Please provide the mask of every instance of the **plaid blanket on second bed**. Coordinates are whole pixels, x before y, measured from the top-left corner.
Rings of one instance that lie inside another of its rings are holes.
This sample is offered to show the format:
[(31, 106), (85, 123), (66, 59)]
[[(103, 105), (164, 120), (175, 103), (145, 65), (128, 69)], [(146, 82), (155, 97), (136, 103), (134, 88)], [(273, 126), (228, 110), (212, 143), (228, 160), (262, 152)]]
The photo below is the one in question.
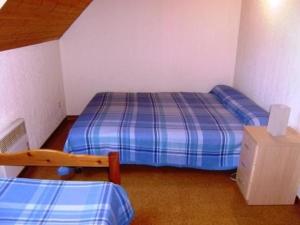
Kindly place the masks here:
[(107, 182), (82, 182), (62, 181), (36, 180), (16, 178), (17, 179), (6, 179), (0, 178), (0, 224), (6, 225), (17, 224), (38, 224), (65, 225), (70, 224), (74, 225), (78, 224), (89, 225), (95, 224), (108, 225), (129, 225), (134, 214), (126, 193), (121, 187)]
[(140, 164), (158, 166), (169, 166), (199, 168), (214, 170), (223, 170), (237, 168), (243, 131), (243, 124), (217, 100), (213, 94), (193, 93), (98, 93), (89, 103), (72, 128), (64, 148), (66, 152), (77, 154), (93, 154), (97, 155), (106, 154), (110, 151), (120, 151), (121, 164)]

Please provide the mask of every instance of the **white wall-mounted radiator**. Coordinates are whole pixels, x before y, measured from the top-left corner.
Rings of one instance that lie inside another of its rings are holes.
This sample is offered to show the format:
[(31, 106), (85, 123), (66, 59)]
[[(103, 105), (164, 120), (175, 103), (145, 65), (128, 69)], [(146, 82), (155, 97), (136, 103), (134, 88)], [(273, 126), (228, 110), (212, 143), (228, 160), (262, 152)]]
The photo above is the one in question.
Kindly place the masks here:
[[(17, 119), (5, 129), (1, 131), (0, 132), (0, 149), (1, 153), (12, 152), (14, 152), (22, 150), (28, 150), (29, 146), (28, 139), (26, 131), (25, 123), (24, 119)], [(18, 175), (24, 167), (16, 166), (0, 166), (0, 177), (14, 177), (18, 176)]]

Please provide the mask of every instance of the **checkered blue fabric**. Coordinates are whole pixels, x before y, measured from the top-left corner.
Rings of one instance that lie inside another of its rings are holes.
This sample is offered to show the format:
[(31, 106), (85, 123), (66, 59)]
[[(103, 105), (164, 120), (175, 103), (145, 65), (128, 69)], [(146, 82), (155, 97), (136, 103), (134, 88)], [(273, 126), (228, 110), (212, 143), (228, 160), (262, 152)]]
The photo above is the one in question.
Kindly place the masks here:
[(130, 224), (134, 213), (130, 203), (126, 194), (122, 187), (108, 182), (81, 182), (63, 181), (35, 180), (18, 178), (14, 179), (6, 179), (0, 178), (0, 224), (4, 225), (19, 224), (39, 224), (66, 225), (70, 224), (74, 225), (78, 224), (85, 225), (99, 224), (104, 225), (126, 225)]
[(227, 170), (236, 168), (238, 164), (243, 131), (243, 122), (231, 112), (212, 94), (194, 93), (98, 93), (89, 103), (71, 129), (64, 148), (66, 152), (77, 154), (90, 154), (99, 155), (106, 154), (110, 151), (119, 151), (121, 164), (139, 164), (157, 166), (169, 166), (198, 168), (212, 170)]
[(256, 126), (267, 125), (268, 123), (269, 114), (267, 112), (246, 96), (232, 87), (224, 85), (218, 85), (211, 91), (227, 109), (233, 113), (246, 125), (252, 125)]

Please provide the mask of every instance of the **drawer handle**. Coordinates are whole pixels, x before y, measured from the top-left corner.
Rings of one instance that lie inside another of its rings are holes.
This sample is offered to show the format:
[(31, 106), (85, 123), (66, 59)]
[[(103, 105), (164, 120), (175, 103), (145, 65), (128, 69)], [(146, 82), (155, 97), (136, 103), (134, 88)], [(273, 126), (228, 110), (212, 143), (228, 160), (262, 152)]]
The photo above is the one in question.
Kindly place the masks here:
[(247, 168), (247, 167), (244, 162), (241, 161), (241, 165), (245, 168)]
[(244, 147), (248, 150), (250, 149), (248, 144), (246, 143), (244, 143)]

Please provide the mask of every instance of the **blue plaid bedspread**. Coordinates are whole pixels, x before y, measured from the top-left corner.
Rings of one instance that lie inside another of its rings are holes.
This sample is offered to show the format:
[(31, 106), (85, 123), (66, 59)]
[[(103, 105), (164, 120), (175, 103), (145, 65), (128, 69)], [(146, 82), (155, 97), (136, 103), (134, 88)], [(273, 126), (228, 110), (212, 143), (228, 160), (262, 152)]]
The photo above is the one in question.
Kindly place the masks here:
[(119, 151), (121, 164), (139, 164), (157, 166), (170, 166), (196, 168), (214, 170), (227, 170), (236, 168), (238, 164), (243, 131), (243, 123), (219, 101), (215, 95), (207, 93), (190, 93), (99, 93), (91, 100), (71, 129), (64, 148), (66, 152), (77, 154), (92, 154), (99, 155), (106, 154), (110, 151)]
[(63, 225), (72, 224), (77, 224), (90, 225), (94, 224), (109, 225), (126, 225), (130, 223), (134, 213), (130, 203), (126, 194), (122, 187), (108, 182), (81, 182), (63, 181), (35, 180), (18, 178), (14, 179), (6, 179), (0, 178), (0, 224), (52, 224), (50, 225), (59, 224)]

